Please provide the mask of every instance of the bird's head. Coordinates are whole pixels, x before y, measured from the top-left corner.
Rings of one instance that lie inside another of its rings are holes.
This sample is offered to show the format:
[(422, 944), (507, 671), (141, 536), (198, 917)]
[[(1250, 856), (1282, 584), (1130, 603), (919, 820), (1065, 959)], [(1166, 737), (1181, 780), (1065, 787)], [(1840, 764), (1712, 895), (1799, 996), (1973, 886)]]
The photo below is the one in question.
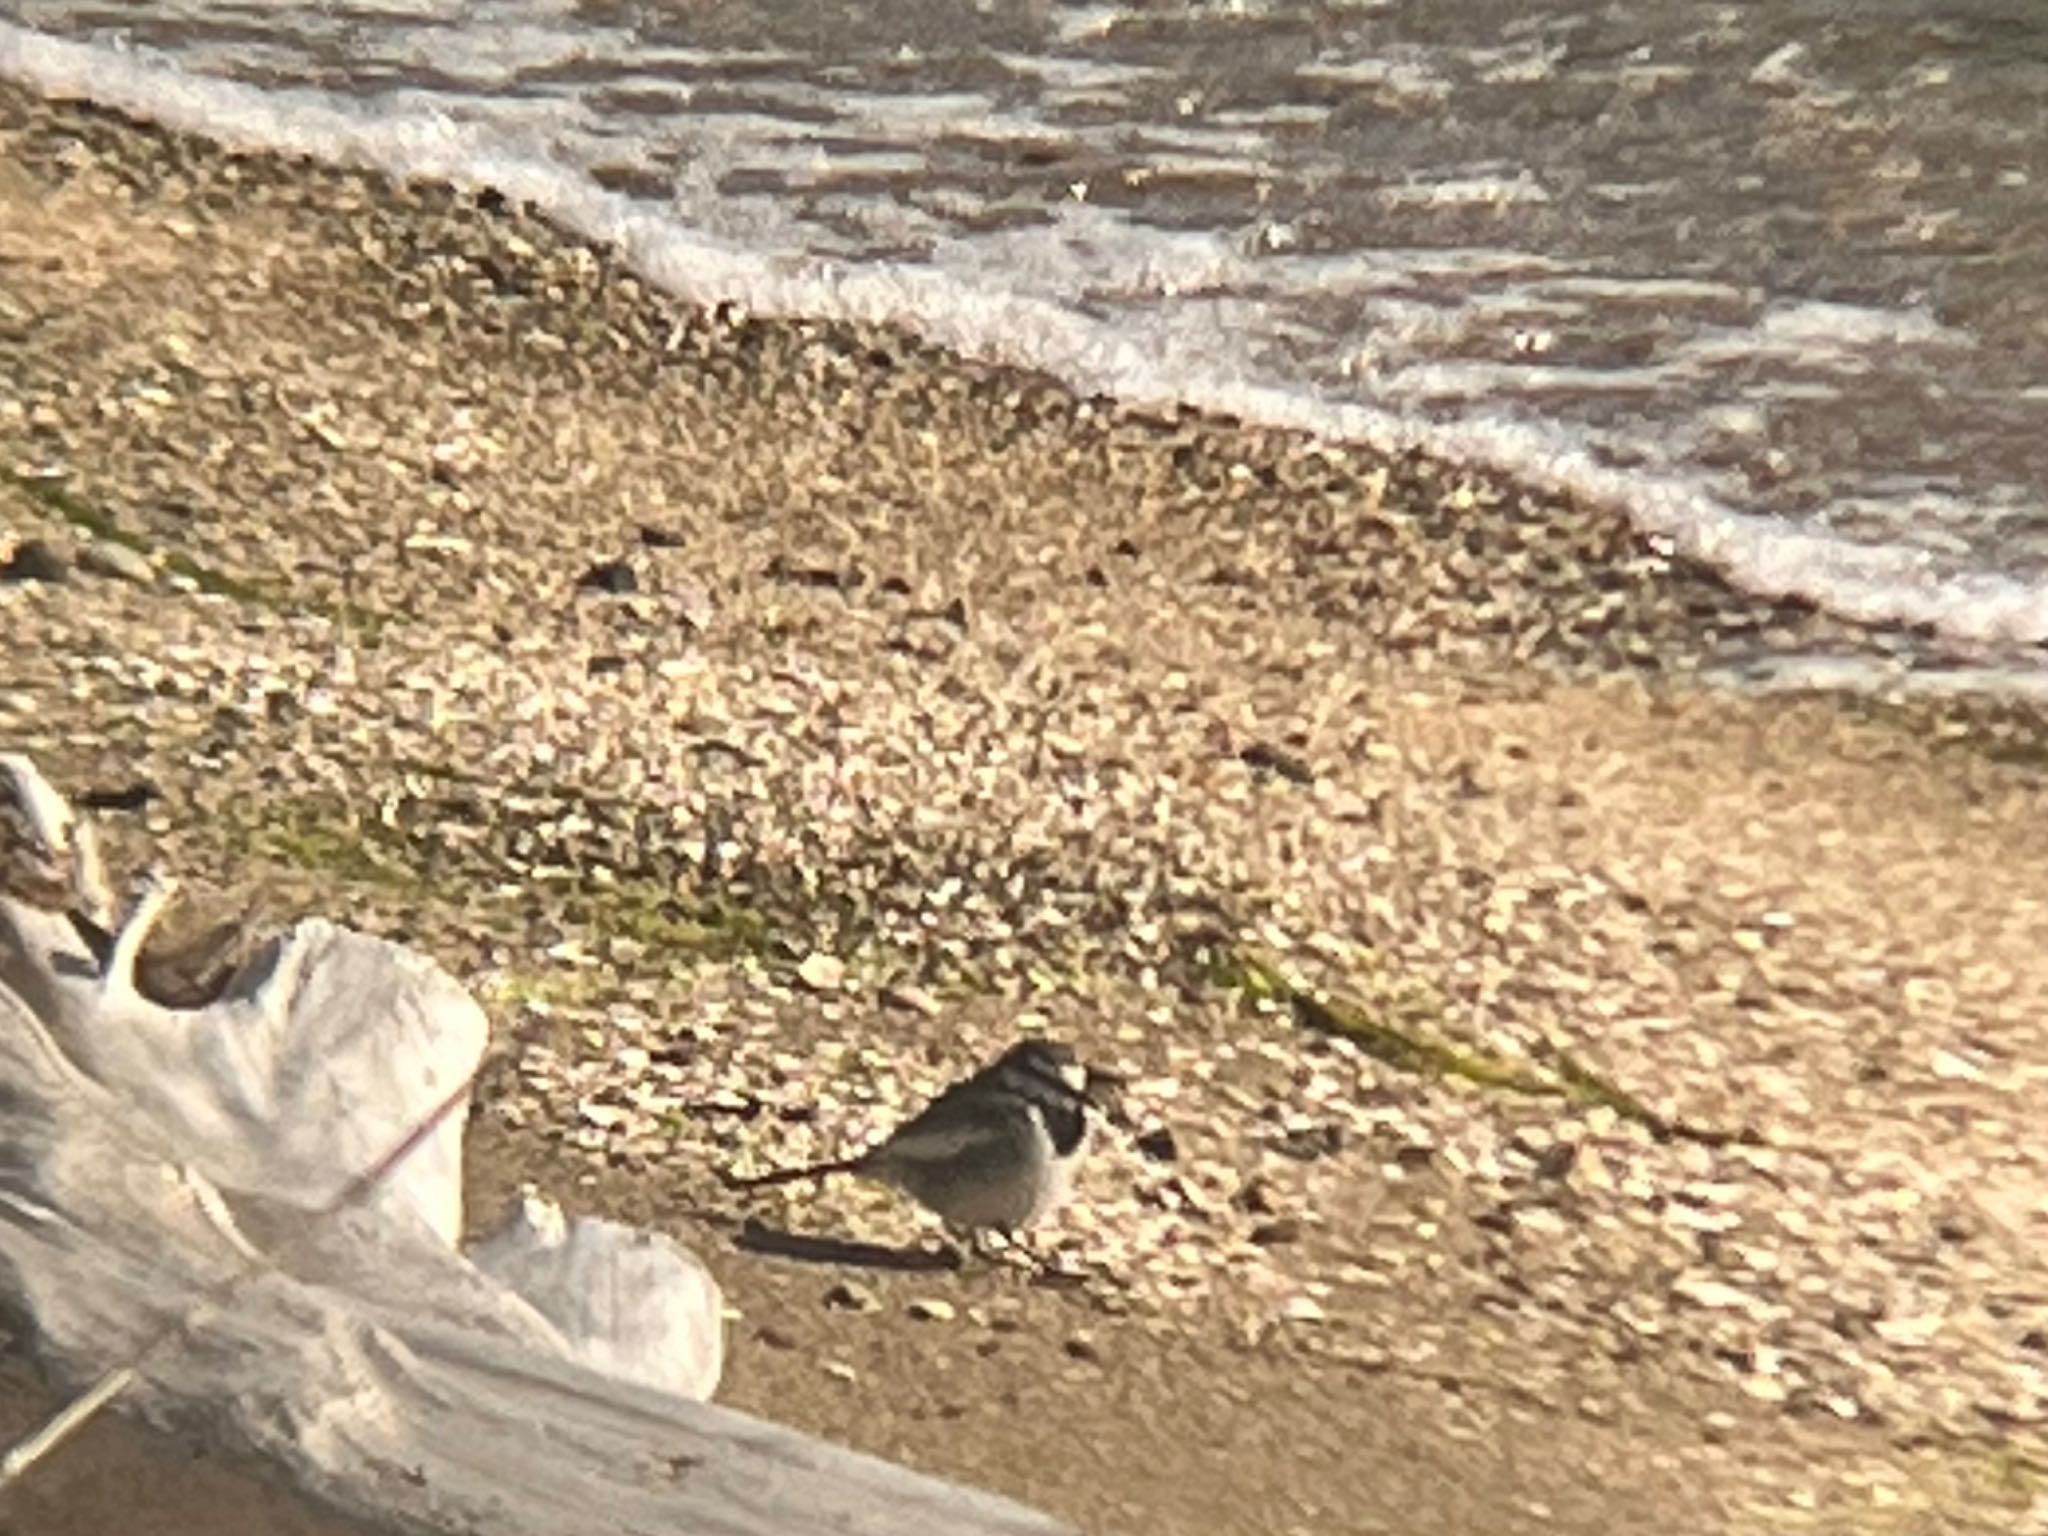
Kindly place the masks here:
[(1088, 1066), (1081, 1061), (1071, 1047), (1061, 1042), (1034, 1037), (1025, 1039), (1010, 1047), (995, 1065), (994, 1070), (1046, 1086), (1097, 1108), (1118, 1119), (1120, 1106), (1113, 1091), (1122, 1085), (1122, 1078)]
[(1029, 1037), (1014, 1044), (999, 1059), (995, 1067), (1008, 1075), (1034, 1080), (1083, 1097), (1087, 1092), (1091, 1075), (1070, 1047), (1061, 1042)]

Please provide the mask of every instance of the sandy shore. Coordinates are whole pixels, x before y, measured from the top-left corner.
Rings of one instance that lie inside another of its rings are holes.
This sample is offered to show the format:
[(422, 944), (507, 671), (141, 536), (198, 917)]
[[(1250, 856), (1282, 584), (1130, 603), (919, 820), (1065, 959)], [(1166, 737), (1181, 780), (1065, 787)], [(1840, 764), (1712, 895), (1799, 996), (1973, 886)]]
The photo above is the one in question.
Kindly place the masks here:
[[(107, 802), (118, 848), (419, 942), (470, 981), (522, 1056), (484, 1095), (471, 1143), (478, 1220), (529, 1179), (572, 1205), (666, 1226), (703, 1248), (738, 1309), (725, 1400), (1115, 1532), (2001, 1531), (2041, 1519), (2048, 1283), (2040, 1258), (2048, 829), (2032, 715), (1716, 693), (1692, 674), (1763, 649), (1883, 653), (1896, 642), (1733, 592), (1604, 515), (1453, 470), (1071, 395), (1050, 381), (950, 359), (889, 332), (689, 311), (540, 221), (451, 192), (220, 150), (0, 88), (0, 519), (65, 579), (0, 582), (1, 735)], [(751, 1252), (742, 1219), (899, 1245), (927, 1234), (883, 1196), (840, 1188), (743, 1211), (714, 1175), (854, 1144), (1020, 1027), (1048, 1027), (1132, 1074), (1146, 1141), (1110, 1150), (1037, 1260), (1071, 1277), (834, 1268)]]
[[(116, 1413), (100, 1417), (0, 1502), (0, 1530), (30, 1536), (91, 1536), (103, 1532), (137, 1529), (138, 1517), (147, 1517), (147, 1529), (168, 1536), (373, 1536), (368, 1531), (296, 1495), (265, 1467), (225, 1451), (200, 1437), (154, 1432)], [(31, 1432), (63, 1401), (42, 1387), (20, 1361), (11, 1359), (0, 1373), (0, 1434), (10, 1439)]]

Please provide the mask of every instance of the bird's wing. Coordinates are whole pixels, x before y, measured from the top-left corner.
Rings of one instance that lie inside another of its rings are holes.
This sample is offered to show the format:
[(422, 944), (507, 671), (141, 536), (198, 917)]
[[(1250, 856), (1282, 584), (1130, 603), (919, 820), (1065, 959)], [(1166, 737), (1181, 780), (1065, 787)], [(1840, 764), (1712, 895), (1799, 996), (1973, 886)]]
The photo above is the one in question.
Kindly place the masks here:
[(1008, 1125), (998, 1120), (979, 1124), (966, 1122), (937, 1126), (907, 1125), (863, 1160), (874, 1166), (916, 1164), (951, 1164), (1010, 1143), (1014, 1134)]
[(897, 1165), (951, 1163), (1012, 1147), (1021, 1129), (1028, 1129), (1029, 1109), (1022, 1101), (972, 1084), (961, 1084), (946, 1092), (901, 1127), (863, 1160), (877, 1170), (893, 1163)]

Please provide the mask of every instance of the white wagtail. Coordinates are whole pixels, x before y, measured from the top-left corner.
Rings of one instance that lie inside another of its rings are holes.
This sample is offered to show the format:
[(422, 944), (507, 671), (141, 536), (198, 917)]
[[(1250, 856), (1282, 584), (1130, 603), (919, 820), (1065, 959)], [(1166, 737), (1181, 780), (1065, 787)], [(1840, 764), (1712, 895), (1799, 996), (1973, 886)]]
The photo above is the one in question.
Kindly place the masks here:
[(736, 1188), (760, 1188), (843, 1173), (873, 1179), (908, 1194), (958, 1231), (1012, 1233), (1047, 1216), (1065, 1200), (1091, 1140), (1093, 1112), (1112, 1108), (1098, 1094), (1116, 1080), (1085, 1068), (1067, 1045), (1029, 1038), (1009, 1047), (1000, 1057), (951, 1087), (873, 1148), (852, 1157), (729, 1180)]

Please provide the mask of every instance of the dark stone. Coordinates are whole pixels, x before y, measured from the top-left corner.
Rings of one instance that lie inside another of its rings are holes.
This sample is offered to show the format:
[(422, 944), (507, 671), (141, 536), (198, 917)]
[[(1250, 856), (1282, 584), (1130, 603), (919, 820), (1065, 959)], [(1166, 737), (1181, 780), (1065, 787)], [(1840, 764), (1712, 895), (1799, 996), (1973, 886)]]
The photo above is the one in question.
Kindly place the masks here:
[(799, 565), (777, 555), (771, 560), (764, 573), (771, 579), (788, 584), (842, 592), (856, 589), (864, 583), (864, 574), (856, 568), (841, 569), (836, 567)]
[(1468, 761), (1462, 761), (1454, 767), (1451, 784), (1454, 792), (1460, 799), (1470, 800), (1484, 797), (1490, 792), (1480, 778), (1476, 765)]
[(579, 589), (601, 592), (609, 595), (628, 595), (639, 591), (638, 576), (625, 560), (611, 560), (592, 566), (577, 579)]
[(871, 1288), (850, 1281), (842, 1280), (833, 1284), (824, 1294), (824, 1304), (830, 1309), (867, 1313), (879, 1310), (880, 1302)]
[(1136, 1138), (1136, 1145), (1141, 1154), (1151, 1160), (1159, 1162), (1172, 1162), (1177, 1160), (1178, 1154), (1177, 1143), (1170, 1128), (1160, 1126), (1147, 1131)]
[(1335, 1122), (1326, 1122), (1319, 1125), (1285, 1133), (1274, 1145), (1274, 1150), (1287, 1157), (1301, 1161), (1313, 1161), (1340, 1153), (1344, 1148), (1347, 1139), (1343, 1127)]
[(643, 547), (659, 549), (671, 549), (684, 547), (686, 540), (683, 534), (649, 524), (642, 524), (638, 531)]
[(90, 789), (78, 796), (79, 807), (98, 813), (110, 812), (129, 813), (141, 811), (160, 796), (159, 788), (147, 780), (137, 780), (118, 788)]
[(1255, 770), (1269, 772), (1297, 785), (1308, 786), (1315, 782), (1314, 770), (1301, 758), (1267, 742), (1252, 742), (1238, 752), (1239, 760)]
[(0, 566), (0, 580), (14, 581), (63, 582), (70, 578), (74, 557), (69, 547), (60, 541), (33, 538), (22, 541), (4, 566)]
[(587, 675), (591, 677), (614, 675), (622, 672), (625, 668), (625, 657), (614, 654), (602, 654), (590, 657), (586, 667)]
[(1535, 1171), (1538, 1176), (1548, 1179), (1562, 1179), (1570, 1173), (1577, 1159), (1578, 1149), (1576, 1143), (1560, 1142), (1547, 1148), (1535, 1158)]

